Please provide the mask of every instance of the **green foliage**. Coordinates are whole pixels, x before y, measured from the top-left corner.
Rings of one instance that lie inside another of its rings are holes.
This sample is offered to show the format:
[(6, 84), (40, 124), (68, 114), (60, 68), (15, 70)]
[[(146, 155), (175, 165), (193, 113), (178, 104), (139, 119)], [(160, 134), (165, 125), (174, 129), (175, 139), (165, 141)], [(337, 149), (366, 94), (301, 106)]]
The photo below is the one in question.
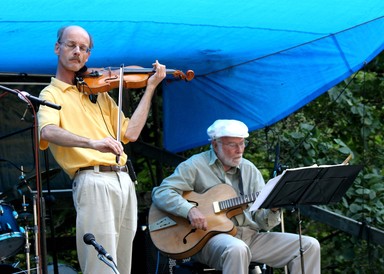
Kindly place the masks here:
[[(280, 146), (280, 156), (279, 160), (283, 168), (341, 163), (351, 154), (350, 164), (359, 164), (364, 166), (354, 183), (340, 203), (323, 207), (337, 214), (351, 218), (368, 226), (384, 230), (384, 190), (382, 165), (384, 165), (383, 114), (384, 83), (383, 78), (384, 64), (382, 54), (364, 68), (328, 91), (295, 113), (273, 125), (262, 130), (252, 132), (249, 138), (251, 144), (247, 148), (244, 156), (256, 164), (266, 180), (273, 176), (272, 172), (275, 164), (276, 146)], [(322, 273), (384, 273), (384, 247), (352, 236), (321, 223), (308, 219), (304, 219), (304, 234), (315, 236), (321, 242), (322, 250)], [(297, 228), (296, 214), (286, 213), (286, 231), (295, 232)], [(183, 152), (183, 156), (187, 157), (208, 148), (202, 147)], [(164, 176), (170, 174), (174, 167), (162, 166)], [(140, 179), (145, 182), (145, 177), (150, 180), (148, 173)], [(276, 274), (281, 270), (275, 270)]]
[[(384, 163), (383, 151), (384, 145), (382, 132), (383, 124), (383, 102), (384, 88), (382, 74), (374, 71), (375, 67), (371, 63), (365, 71), (360, 71), (309, 104), (296, 113), (277, 123), (269, 130), (280, 133), (274, 142), (279, 142), (281, 149), (281, 162), (290, 167), (306, 166), (313, 164), (335, 164), (340, 163), (350, 154), (354, 157), (349, 163), (363, 165), (364, 169), (360, 174), (341, 202), (335, 205), (323, 207), (336, 213), (353, 219), (363, 224), (383, 230), (384, 226), (384, 195), (383, 172), (382, 167)], [(383, 263), (384, 251), (383, 246), (373, 244), (350, 236), (343, 233), (335, 233), (332, 228), (309, 220), (307, 226), (306, 233), (315, 236), (322, 242), (322, 259), (323, 273), (380, 273), (384, 272)], [(288, 215), (288, 222), (295, 223), (294, 218)], [(383, 55), (376, 58), (382, 59)]]

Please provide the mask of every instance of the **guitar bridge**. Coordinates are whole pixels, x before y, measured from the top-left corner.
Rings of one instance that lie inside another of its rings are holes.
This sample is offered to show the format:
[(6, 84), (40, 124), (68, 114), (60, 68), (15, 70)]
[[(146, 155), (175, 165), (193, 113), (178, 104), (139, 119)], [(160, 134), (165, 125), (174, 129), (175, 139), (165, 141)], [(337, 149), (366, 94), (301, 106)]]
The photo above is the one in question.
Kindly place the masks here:
[(176, 222), (172, 220), (172, 219), (168, 217), (165, 217), (151, 224), (149, 224), (149, 230), (150, 232), (166, 228), (172, 226), (176, 225)]

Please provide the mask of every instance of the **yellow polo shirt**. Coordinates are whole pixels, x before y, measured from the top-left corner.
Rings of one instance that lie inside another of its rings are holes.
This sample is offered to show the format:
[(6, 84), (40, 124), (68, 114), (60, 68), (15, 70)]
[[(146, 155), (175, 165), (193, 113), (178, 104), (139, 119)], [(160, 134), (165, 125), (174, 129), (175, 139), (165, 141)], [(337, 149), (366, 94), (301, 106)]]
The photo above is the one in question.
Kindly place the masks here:
[[(39, 133), (44, 126), (51, 124), (56, 125), (77, 135), (92, 139), (102, 139), (108, 136), (111, 136), (116, 139), (118, 115), (118, 107), (115, 101), (111, 98), (107, 92), (99, 93), (96, 104), (92, 103), (87, 95), (78, 91), (77, 87), (63, 82), (52, 77), (50, 85), (43, 89), (39, 96), (42, 99), (61, 106), (60, 110), (41, 105), (38, 112)], [(67, 147), (59, 146), (41, 139), (39, 135), (39, 143), (40, 149), (44, 150), (49, 147), (56, 161), (71, 178), (73, 178), (77, 170), (81, 167), (100, 165), (116, 165), (116, 156), (111, 153), (104, 153), (91, 149), (75, 147)], [(122, 114), (121, 131), (121, 140), (125, 145), (129, 141), (123, 136), (128, 126), (129, 119)], [(120, 156), (120, 163), (126, 164), (127, 159), (127, 155), (125, 154)]]

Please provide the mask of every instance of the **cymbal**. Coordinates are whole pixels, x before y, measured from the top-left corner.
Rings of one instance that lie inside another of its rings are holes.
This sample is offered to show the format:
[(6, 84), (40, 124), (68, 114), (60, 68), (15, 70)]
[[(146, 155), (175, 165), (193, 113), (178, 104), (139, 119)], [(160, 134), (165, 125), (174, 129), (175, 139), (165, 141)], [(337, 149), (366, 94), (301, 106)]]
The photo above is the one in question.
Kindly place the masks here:
[(19, 220), (30, 221), (33, 219), (33, 215), (32, 214), (27, 212), (22, 212), (24, 213), (20, 213), (18, 216), (18, 218)]
[[(44, 182), (48, 179), (46, 178), (52, 178), (58, 174), (62, 170), (59, 168), (54, 168), (56, 169), (51, 169), (47, 171), (41, 172), (41, 178), (42, 182)], [(34, 181), (36, 181), (36, 175), (35, 175), (26, 179), (27, 182)]]
[(21, 198), (22, 196), (19, 190), (18, 185), (15, 185), (10, 188), (6, 190), (0, 194), (0, 201), (6, 202), (7, 203), (17, 199)]
[[(21, 198), (23, 194), (24, 195), (29, 193), (30, 194), (32, 190), (29, 183), (37, 181), (36, 180), (36, 175), (34, 175), (18, 183), (7, 189), (2, 193), (0, 195), (0, 201), (6, 202), (10, 202)], [(61, 170), (62, 169), (50, 169), (50, 170), (42, 172), (41, 175), (41, 179), (43, 183), (46, 182), (47, 178), (52, 178), (58, 174)]]

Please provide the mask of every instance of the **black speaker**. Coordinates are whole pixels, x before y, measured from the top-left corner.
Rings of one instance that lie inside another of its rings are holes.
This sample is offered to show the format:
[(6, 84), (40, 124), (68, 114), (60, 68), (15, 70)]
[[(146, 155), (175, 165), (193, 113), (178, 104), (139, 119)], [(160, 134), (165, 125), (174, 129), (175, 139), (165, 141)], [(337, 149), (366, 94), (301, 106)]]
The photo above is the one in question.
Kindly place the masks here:
[(143, 210), (145, 211), (139, 212), (138, 221), (138, 228), (134, 240), (133, 244), (132, 265), (132, 274), (172, 274), (172, 269), (175, 264), (175, 261), (160, 253), (154, 245), (150, 237), (147, 224), (148, 210)]

